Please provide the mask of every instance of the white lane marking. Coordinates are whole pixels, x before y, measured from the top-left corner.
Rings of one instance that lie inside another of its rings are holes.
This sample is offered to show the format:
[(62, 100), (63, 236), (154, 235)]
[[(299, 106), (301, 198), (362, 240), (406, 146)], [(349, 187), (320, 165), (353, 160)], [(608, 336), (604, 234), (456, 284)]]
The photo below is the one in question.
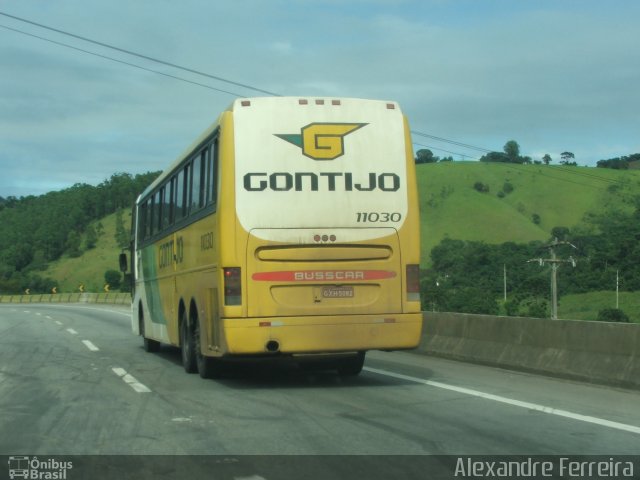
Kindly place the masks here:
[(68, 328), (67, 331), (68, 332), (73, 335), (77, 335), (78, 333), (78, 332), (71, 328)]
[(638, 434), (640, 434), (640, 427), (617, 422), (581, 414), (533, 403), (521, 401), (466, 388), (418, 378), (378, 369), (367, 367), (362, 368), (369, 372), (414, 382), (481, 398), (532, 410), (585, 422)]
[(94, 351), (99, 351), (99, 348), (89, 340), (82, 340), (82, 342), (89, 350)]
[(51, 316), (47, 315), (46, 318), (50, 320), (54, 320), (53, 319)]
[[(91, 307), (79, 306), (75, 304), (69, 304), (67, 305), (48, 305), (47, 308), (72, 309), (77, 310), (75, 309), (82, 310), (91, 310), (109, 313), (112, 313), (124, 316), (131, 319), (131, 312), (122, 312), (117, 310), (113, 310), (108, 308), (99, 308)], [(29, 311), (25, 311), (25, 313), (29, 313)]]
[(42, 316), (42, 315), (40, 312), (36, 312), (35, 315), (38, 316)]
[(125, 383), (126, 383), (138, 393), (149, 393), (152, 391), (143, 384), (137, 381), (133, 376), (129, 374), (123, 368), (115, 367), (111, 369), (115, 374), (122, 378)]
[(63, 323), (57, 320), (54, 322), (58, 325), (62, 326), (63, 324)]

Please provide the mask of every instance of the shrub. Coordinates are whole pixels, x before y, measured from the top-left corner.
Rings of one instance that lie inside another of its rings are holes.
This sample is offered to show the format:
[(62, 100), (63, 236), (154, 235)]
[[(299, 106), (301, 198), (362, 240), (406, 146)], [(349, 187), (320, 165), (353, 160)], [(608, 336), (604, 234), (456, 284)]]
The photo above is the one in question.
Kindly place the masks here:
[(507, 181), (508, 182), (505, 182), (503, 186), (503, 190), (505, 194), (509, 194), (509, 193), (513, 192), (514, 188), (512, 184), (511, 183)]
[(122, 280), (122, 276), (121, 272), (114, 270), (107, 270), (104, 275), (105, 283), (109, 284), (110, 288), (115, 290), (119, 288)]
[(622, 310), (614, 308), (609, 308), (607, 309), (599, 310), (597, 319), (598, 321), (615, 322), (620, 322), (629, 323), (630, 319)]
[(487, 193), (490, 191), (490, 187), (486, 184), (483, 183), (479, 181), (477, 181), (476, 183), (475, 181), (473, 188), (479, 192), (483, 193)]

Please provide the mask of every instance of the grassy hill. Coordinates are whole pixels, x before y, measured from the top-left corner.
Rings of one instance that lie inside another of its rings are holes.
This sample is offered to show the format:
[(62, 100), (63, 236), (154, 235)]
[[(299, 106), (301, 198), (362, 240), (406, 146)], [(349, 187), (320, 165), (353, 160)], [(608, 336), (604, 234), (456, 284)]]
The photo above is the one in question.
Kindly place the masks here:
[[(103, 227), (102, 233), (100, 234), (95, 248), (84, 251), (80, 257), (72, 258), (66, 255), (49, 264), (48, 268), (41, 275), (55, 279), (58, 283), (58, 292), (77, 292), (80, 284), (84, 284), (86, 292), (102, 292), (105, 283), (104, 274), (107, 270), (119, 270), (118, 257), (120, 250), (115, 239), (116, 225), (116, 214), (111, 214), (94, 223), (94, 225), (101, 223)], [(130, 226), (131, 216), (129, 212), (123, 215), (124, 225)], [(83, 246), (85, 239), (83, 236)]]
[[(597, 315), (600, 310), (607, 308), (615, 308), (616, 304), (616, 295), (615, 291), (600, 291), (581, 294), (574, 294), (562, 296), (559, 301), (558, 314), (559, 318), (586, 320), (597, 320)], [(618, 306), (622, 310), (629, 316), (632, 322), (636, 323), (640, 323), (640, 299), (636, 292), (620, 292)]]
[[(474, 240), (497, 244), (512, 241), (517, 243), (549, 239), (553, 227), (560, 226), (572, 228), (580, 224), (586, 213), (604, 213), (611, 208), (626, 208), (631, 210), (630, 195), (640, 193), (640, 171), (626, 171), (577, 167), (564, 167), (468, 162), (445, 162), (433, 164), (422, 164), (417, 166), (420, 197), (422, 257), (423, 266), (429, 266), (429, 251), (445, 237), (466, 240)], [(478, 182), (488, 187), (488, 192), (480, 192), (473, 187)], [(504, 187), (508, 182), (513, 190), (508, 194)], [(533, 220), (537, 215), (538, 223)]]

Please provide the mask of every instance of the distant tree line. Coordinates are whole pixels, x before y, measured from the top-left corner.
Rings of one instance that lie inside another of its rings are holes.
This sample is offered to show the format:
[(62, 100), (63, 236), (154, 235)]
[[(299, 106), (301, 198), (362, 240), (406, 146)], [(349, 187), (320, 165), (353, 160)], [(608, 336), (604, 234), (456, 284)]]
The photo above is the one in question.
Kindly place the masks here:
[[(101, 225), (94, 226), (95, 221), (118, 210), (131, 207), (136, 197), (158, 176), (160, 172), (150, 172), (133, 176), (126, 173), (117, 173), (97, 186), (79, 183), (67, 189), (38, 196), (0, 198), (0, 223), (2, 230), (0, 237), (0, 293), (18, 293), (29, 287), (34, 293), (49, 291), (55, 284), (53, 280), (41, 278), (37, 272), (46, 268), (47, 263), (57, 259), (64, 254), (79, 256), (82, 248), (81, 241), (84, 234), (87, 249), (95, 247)], [(119, 243), (125, 243), (122, 222), (120, 218)]]
[[(549, 266), (542, 267), (528, 260), (547, 255), (544, 242), (533, 242), (526, 244), (507, 243), (492, 245), (481, 242), (445, 239), (431, 251), (432, 267), (422, 278), (423, 308), (427, 310), (449, 311), (488, 314), (497, 314), (500, 309), (499, 300), (503, 297), (504, 268), (507, 272), (508, 300), (504, 306), (507, 314), (537, 317), (547, 317), (550, 283)], [(561, 294), (578, 293), (614, 289), (616, 284), (616, 274), (619, 274), (621, 290), (640, 291), (640, 197), (635, 198), (636, 208), (632, 214), (619, 211), (596, 216), (587, 216), (585, 226), (575, 233), (563, 226), (555, 227), (550, 233), (552, 237), (570, 241), (578, 250), (563, 252), (577, 259), (576, 267), (562, 265), (558, 271), (558, 281)]]
[(636, 153), (628, 156), (617, 157), (605, 160), (601, 160), (597, 162), (597, 167), (601, 168), (605, 168), (625, 170), (629, 169), (631, 165), (635, 163), (640, 168), (640, 153)]
[[(534, 160), (529, 156), (524, 156), (520, 154), (520, 145), (514, 140), (508, 140), (504, 146), (502, 151), (491, 151), (482, 156), (479, 160), (482, 162), (489, 162), (502, 163), (550, 165), (553, 161), (552, 157), (547, 153), (539, 160)], [(625, 170), (631, 168), (640, 168), (640, 153), (630, 155), (597, 161), (597, 167), (602, 168), (620, 169)], [(452, 156), (441, 158), (437, 156), (429, 149), (420, 149), (416, 151), (415, 164), (434, 163), (439, 162), (454, 161)], [(560, 154), (560, 159), (559, 164), (566, 166), (577, 166), (575, 159), (575, 154), (569, 151), (565, 151)]]
[(416, 152), (415, 163), (418, 164), (428, 163), (447, 162), (453, 162), (453, 156), (443, 157), (439, 157), (433, 154), (433, 152), (429, 149), (420, 149)]

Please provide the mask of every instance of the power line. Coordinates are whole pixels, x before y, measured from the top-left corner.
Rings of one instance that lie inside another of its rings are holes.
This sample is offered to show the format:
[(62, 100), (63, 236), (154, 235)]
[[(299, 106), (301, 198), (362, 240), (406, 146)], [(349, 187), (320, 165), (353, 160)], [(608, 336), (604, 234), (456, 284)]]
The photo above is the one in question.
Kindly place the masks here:
[(217, 88), (204, 84), (166, 73), (151, 69), (135, 64), (104, 55), (93, 52), (70, 45), (33, 34), (0, 24), (0, 28), (3, 28), (18, 33), (35, 38), (61, 46), (75, 50), (105, 59), (160, 75), (188, 83), (220, 92), (238, 97), (242, 97), (243, 95)]
[[(281, 96), (280, 94), (257, 87), (214, 75), (143, 54), (83, 36), (0, 11), (0, 15), (41, 28), (120, 52), (160, 64), (244, 88), (273, 96)], [(9, 30), (92, 55), (168, 77), (239, 97), (243, 96), (236, 93), (214, 88), (210, 86), (154, 70), (76, 47), (22, 31), (17, 29), (0, 25), (0, 26)], [(457, 141), (417, 131), (411, 131), (412, 134), (486, 153), (492, 152), (491, 150)], [(439, 149), (448, 153), (469, 157), (471, 156)]]
[[(556, 167), (550, 167), (546, 173), (544, 173), (539, 170), (535, 173), (538, 175), (553, 179), (553, 180), (565, 182), (597, 189), (601, 190), (604, 186), (600, 186), (586, 183), (583, 181), (574, 181), (566, 178), (550, 175), (554, 171), (563, 172), (585, 177), (584, 176), (611, 184), (618, 184), (619, 182), (615, 180), (609, 179), (596, 175), (583, 174), (582, 172), (575, 171), (571, 168), (564, 169)], [(507, 163), (508, 166), (523, 170), (527, 169), (529, 166)], [(549, 167), (540, 167), (546, 169)]]
[(455, 152), (436, 147), (431, 146), (423, 144), (416, 142), (412, 142), (413, 144), (431, 149), (433, 149), (445, 152), (450, 154), (457, 155), (464, 157), (466, 157), (473, 158), (469, 155), (464, 154), (457, 152)]
[(620, 182), (614, 179), (608, 178), (595, 174), (579, 170), (576, 170), (576, 167), (555, 167), (557, 170), (585, 177), (590, 178), (612, 184), (617, 184)]
[(221, 77), (187, 67), (182, 66), (146, 55), (95, 40), (79, 35), (45, 25), (0, 11), (0, 15), (61, 34), (123, 53), (141, 58), (150, 61), (198, 75), (258, 92), (274, 96), (280, 96), (279, 94)]
[(479, 151), (485, 153), (490, 153), (493, 151), (488, 149), (452, 140), (428, 134), (418, 131), (412, 130), (411, 132), (412, 134), (432, 139), (459, 146), (470, 149)]

